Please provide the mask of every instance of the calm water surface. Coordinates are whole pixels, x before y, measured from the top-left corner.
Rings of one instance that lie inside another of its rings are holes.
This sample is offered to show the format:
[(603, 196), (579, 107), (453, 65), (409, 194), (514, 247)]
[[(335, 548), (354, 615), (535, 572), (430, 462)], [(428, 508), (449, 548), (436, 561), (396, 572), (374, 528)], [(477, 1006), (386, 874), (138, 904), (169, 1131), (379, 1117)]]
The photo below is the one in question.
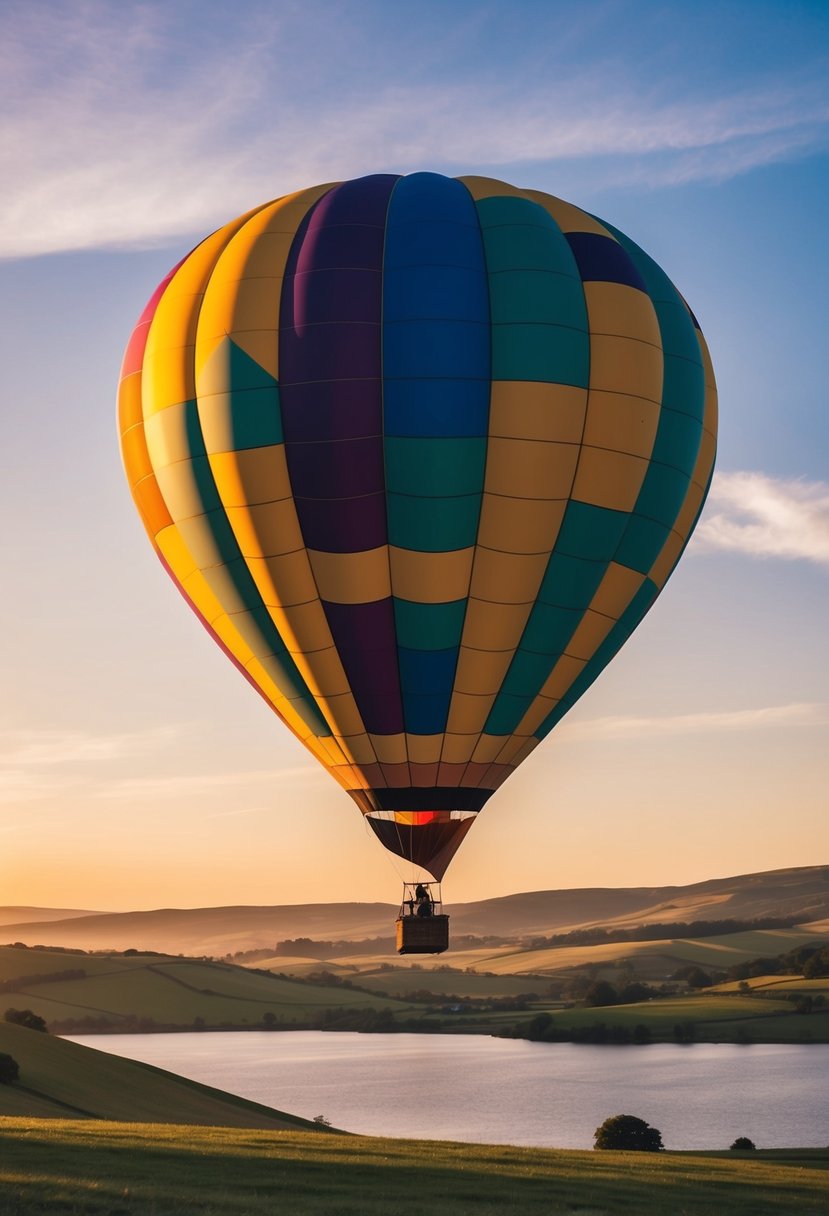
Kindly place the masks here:
[(251, 1031), (247, 1032), (72, 1036), (75, 1042), (152, 1064), (215, 1087), (308, 1118), (321, 1114), (337, 1127), (363, 1134), (592, 1149), (594, 1129), (610, 1114), (633, 1113), (660, 1129), (667, 1149), (723, 1149), (739, 1135), (749, 1136), (759, 1147), (822, 1146), (829, 1144), (829, 1045), (717, 1045), (621, 1047), (531, 1043), (472, 1036)]

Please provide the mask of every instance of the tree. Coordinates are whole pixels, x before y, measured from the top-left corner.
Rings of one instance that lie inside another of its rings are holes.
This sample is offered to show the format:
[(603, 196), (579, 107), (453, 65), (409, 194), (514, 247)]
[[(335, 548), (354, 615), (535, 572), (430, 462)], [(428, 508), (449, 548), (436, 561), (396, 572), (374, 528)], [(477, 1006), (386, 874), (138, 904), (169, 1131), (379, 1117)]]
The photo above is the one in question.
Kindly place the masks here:
[(825, 947), (816, 951), (811, 957), (807, 959), (803, 967), (803, 974), (806, 979), (821, 978), (829, 976), (829, 947)]
[(655, 995), (655, 989), (644, 983), (637, 980), (626, 985), (619, 993), (619, 997), (620, 1003), (626, 1004), (639, 1003), (647, 1000)]
[(25, 1027), (26, 1028), (47, 1033), (47, 1026), (45, 1020), (29, 1009), (19, 1010), (12, 1008), (8, 1008), (4, 1016), (7, 1022)]
[(19, 1066), (16, 1060), (10, 1055), (6, 1053), (0, 1053), (0, 1084), (9, 1084), (17, 1080), (19, 1073)]
[(712, 977), (697, 966), (693, 965), (686, 965), (673, 972), (670, 978), (676, 980), (684, 980), (690, 989), (698, 989), (711, 986), (713, 982)]
[(585, 1004), (592, 1007), (605, 1007), (618, 1003), (618, 992), (608, 981), (600, 980), (593, 982), (585, 994)]
[(528, 1039), (532, 1041), (543, 1041), (553, 1026), (553, 1020), (551, 1016), (548, 1012), (544, 1011), (537, 1014), (526, 1024), (525, 1032)]
[(661, 1133), (646, 1122), (632, 1115), (621, 1114), (607, 1119), (595, 1132), (594, 1149), (646, 1151), (651, 1152), (663, 1150)]
[(753, 1141), (749, 1137), (740, 1136), (730, 1146), (730, 1151), (755, 1151), (756, 1147)]

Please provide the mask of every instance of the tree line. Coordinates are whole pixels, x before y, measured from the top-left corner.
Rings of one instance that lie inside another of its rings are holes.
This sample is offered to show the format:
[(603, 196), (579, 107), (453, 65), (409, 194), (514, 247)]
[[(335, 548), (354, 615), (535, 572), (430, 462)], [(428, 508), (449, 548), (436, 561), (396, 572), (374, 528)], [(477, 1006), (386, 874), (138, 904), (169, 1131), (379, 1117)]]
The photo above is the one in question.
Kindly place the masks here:
[(799, 922), (797, 916), (745, 919), (696, 920), (689, 922), (657, 922), (644, 924), (629, 928), (607, 927), (593, 927), (572, 930), (565, 933), (524, 939), (524, 946), (533, 949), (541, 949), (571, 945), (596, 945), (629, 941), (646, 941), (690, 937), (708, 937), (755, 930), (790, 928)]
[(745, 962), (732, 965), (726, 972), (728, 978), (734, 980), (745, 980), (763, 975), (796, 974), (808, 979), (829, 977), (829, 944), (812, 946), (804, 945), (796, 947), (789, 951), (774, 957), (761, 957)]

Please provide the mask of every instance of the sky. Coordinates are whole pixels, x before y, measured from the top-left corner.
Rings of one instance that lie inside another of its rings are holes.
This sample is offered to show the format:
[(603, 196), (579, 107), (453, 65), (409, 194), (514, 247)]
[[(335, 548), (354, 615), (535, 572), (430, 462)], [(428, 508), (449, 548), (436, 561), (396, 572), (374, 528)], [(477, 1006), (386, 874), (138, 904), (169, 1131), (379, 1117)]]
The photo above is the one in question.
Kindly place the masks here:
[(683, 884), (731, 874), (829, 862), (829, 427), (824, 367), (829, 309), (829, 6), (821, 1), (655, 3), (647, 0), (479, 0), (158, 2), (5, 0), (0, 76), (5, 125), (0, 143), (0, 333), (3, 372), (0, 501), (5, 579), (0, 608), (0, 904), (106, 909), (398, 899), (403, 865), (380, 848), (351, 802), (229, 665), (184, 605), (153, 555), (129, 496), (118, 455), (114, 400), (123, 347), (155, 284), (204, 235), (248, 208), (306, 185), (378, 172), (482, 173), (560, 196), (622, 228), (664, 267), (698, 316), (710, 347), (720, 393), (720, 443), (716, 477), (696, 536), (657, 604), (597, 683), (488, 804), (449, 871), (443, 893), (449, 903), (531, 890)]

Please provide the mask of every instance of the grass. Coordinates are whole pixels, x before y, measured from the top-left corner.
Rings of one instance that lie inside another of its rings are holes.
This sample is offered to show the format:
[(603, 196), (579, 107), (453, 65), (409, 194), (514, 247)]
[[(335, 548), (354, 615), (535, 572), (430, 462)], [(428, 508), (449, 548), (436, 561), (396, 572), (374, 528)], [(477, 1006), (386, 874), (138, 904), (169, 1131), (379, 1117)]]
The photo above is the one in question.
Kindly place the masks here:
[(799, 995), (820, 995), (829, 996), (829, 977), (807, 979), (799, 975), (764, 975), (749, 978), (745, 981), (730, 981), (716, 986), (715, 992), (730, 992), (741, 991), (741, 985), (746, 984), (749, 990), (756, 994), (775, 993), (793, 993)]
[(580, 1152), (318, 1134), (114, 1123), (0, 1119), (0, 1205), (4, 1216), (192, 1216), (270, 1216), (279, 1211), (295, 1216), (473, 1216), (559, 1216), (566, 1213), (594, 1216), (789, 1216), (795, 1213), (825, 1213), (829, 1208), (829, 1153), (822, 1150), (782, 1150), (749, 1154)]
[[(571, 1007), (550, 1000), (535, 1002), (525, 1011), (465, 1009), (450, 1016), (440, 1013), (424, 1016), (423, 1023), (439, 1022), (444, 1031), (497, 1034), (528, 1023), (540, 1012), (550, 1013), (555, 1031), (579, 1030), (601, 1023), (630, 1030), (639, 1025), (647, 1027), (654, 1042), (673, 1042), (675, 1026), (693, 1024), (693, 1039), (702, 1042), (748, 1042), (829, 1043), (829, 1007), (806, 1014), (797, 1013), (782, 991), (779, 999), (759, 994), (755, 997), (734, 991), (722, 992), (715, 990), (710, 994), (705, 992), (651, 1000), (633, 1004), (597, 1007)], [(812, 995), (821, 990), (812, 988)]]
[[(408, 962), (409, 967), (416, 966), (429, 975), (447, 963), (460, 972), (468, 968), (506, 978), (530, 975), (536, 982), (539, 975), (551, 978), (591, 965), (602, 978), (613, 978), (615, 968), (624, 960), (632, 961), (638, 978), (653, 982), (662, 980), (682, 965), (691, 963), (705, 968), (724, 969), (734, 964), (762, 957), (773, 957), (802, 945), (822, 945), (829, 937), (824, 921), (806, 926), (776, 930), (751, 930), (711, 937), (654, 939), (643, 941), (608, 942), (597, 945), (556, 946), (530, 950), (514, 945), (457, 950), (450, 947), (450, 953), (432, 959), (426, 958)], [(390, 955), (340, 955), (317, 963), (316, 968), (347, 967), (358, 984), (362, 973), (373, 973), (390, 960)], [(260, 965), (281, 969), (289, 960), (271, 959)], [(407, 959), (396, 960), (396, 966), (406, 968)], [(303, 965), (313, 970), (311, 960), (303, 959)], [(425, 980), (413, 986), (427, 987)]]
[[(83, 956), (2, 946), (0, 950), (0, 976), (13, 986), (0, 991), (0, 1010), (10, 1007), (28, 1008), (51, 1023), (70, 1019), (107, 1018), (115, 1022), (128, 1018), (150, 1018), (161, 1024), (188, 1027), (199, 1017), (208, 1028), (231, 1024), (261, 1026), (264, 1014), (272, 1013), (279, 1024), (309, 1024), (328, 1009), (390, 1009), (406, 1013), (408, 1004), (337, 986), (321, 987), (220, 963), (157, 956)], [(70, 969), (84, 969), (86, 977), (40, 983), (14, 982), (16, 976), (52, 974)]]
[(31, 1030), (0, 1022), (0, 1051), (13, 1056), (21, 1070), (17, 1083), (0, 1085), (0, 1115), (54, 1119), (94, 1117), (121, 1120), (129, 1119), (190, 1124), (225, 1124), (241, 1128), (309, 1128), (308, 1121), (208, 1087), (142, 1063), (130, 1061)]
[(12, 981), (20, 976), (48, 975), (73, 969), (83, 969), (89, 974), (103, 974), (115, 970), (120, 972), (145, 966), (154, 959), (144, 956), (96, 956), (44, 949), (34, 949), (22, 946), (2, 946), (0, 950), (0, 981)]
[[(338, 984), (320, 985), (224, 963), (168, 956), (77, 956), (54, 951), (0, 947), (0, 974), (10, 986), (0, 993), (0, 1015), (6, 1007), (29, 1008), (63, 1033), (81, 1033), (89, 1029), (136, 1030), (171, 1028), (261, 1028), (267, 1022), (281, 1028), (322, 1026), (328, 1013), (388, 1010), (400, 1028), (490, 1033), (526, 1022), (542, 1009), (552, 1014), (559, 1029), (605, 1023), (609, 1026), (646, 1026), (654, 1039), (672, 1041), (675, 1025), (693, 1021), (698, 1039), (716, 1041), (829, 1042), (829, 981), (769, 975), (750, 980), (747, 992), (735, 982), (697, 993), (605, 1008), (565, 1008), (562, 1001), (544, 994), (554, 977), (583, 976), (584, 958), (594, 958), (592, 974), (618, 984), (620, 972), (610, 953), (623, 950), (634, 963), (636, 978), (644, 978), (648, 967), (658, 967), (651, 979), (662, 979), (684, 961), (683, 949), (699, 963), (726, 965), (739, 957), (756, 957), (761, 945), (770, 954), (812, 935), (788, 930), (760, 930), (714, 938), (667, 942), (631, 943), (527, 952), (502, 950), (497, 959), (478, 959), (478, 971), (461, 970), (454, 955), (450, 971), (443, 956), (385, 969), (364, 959), (349, 975), (357, 990)], [(450, 1013), (444, 1007), (454, 995), (462, 1002), (507, 998), (537, 992), (526, 1012), (472, 1007)], [(86, 969), (86, 977), (37, 983), (15, 982), (14, 976), (53, 974), (70, 969)], [(790, 997), (821, 997), (827, 1007), (797, 1014)], [(418, 990), (435, 994), (429, 1003), (406, 1001), (406, 993)], [(531, 972), (529, 962), (548, 968), (543, 976)], [(558, 955), (560, 972), (548, 961)], [(314, 969), (325, 970), (329, 964), (320, 961)], [(663, 952), (669, 948), (678, 952), (673, 958)]]
[(653, 1029), (663, 1024), (670, 1027), (679, 1022), (693, 1021), (708, 1022), (730, 1021), (753, 1017), (763, 1017), (773, 1013), (791, 1013), (792, 1007), (787, 1001), (766, 999), (760, 1000), (747, 995), (727, 995), (709, 996), (697, 994), (608, 1007), (570, 1009), (558, 1015), (573, 1025), (583, 1025), (598, 1020), (609, 1020), (612, 1013), (617, 1024), (633, 1025), (637, 1022), (647, 1022)]
[(476, 998), (507, 997), (529, 994), (543, 994), (549, 987), (549, 978), (521, 976), (496, 976), (458, 971), (429, 970), (417, 971), (407, 967), (391, 970), (365, 972), (353, 977), (356, 984), (395, 997), (404, 998), (408, 992), (426, 990), (440, 997), (448, 995)]
[(628, 958), (633, 962), (640, 978), (663, 978), (668, 971), (687, 963), (720, 969), (760, 957), (773, 957), (802, 945), (823, 945), (824, 937), (809, 929), (794, 928), (785, 930), (749, 930), (738, 933), (710, 937), (664, 939), (605, 943), (593, 946), (566, 946), (529, 950), (498, 951), (473, 963), (464, 962), (465, 955), (452, 956), (453, 966), (471, 965), (501, 974), (540, 973), (549, 975), (590, 964), (611, 965)]

